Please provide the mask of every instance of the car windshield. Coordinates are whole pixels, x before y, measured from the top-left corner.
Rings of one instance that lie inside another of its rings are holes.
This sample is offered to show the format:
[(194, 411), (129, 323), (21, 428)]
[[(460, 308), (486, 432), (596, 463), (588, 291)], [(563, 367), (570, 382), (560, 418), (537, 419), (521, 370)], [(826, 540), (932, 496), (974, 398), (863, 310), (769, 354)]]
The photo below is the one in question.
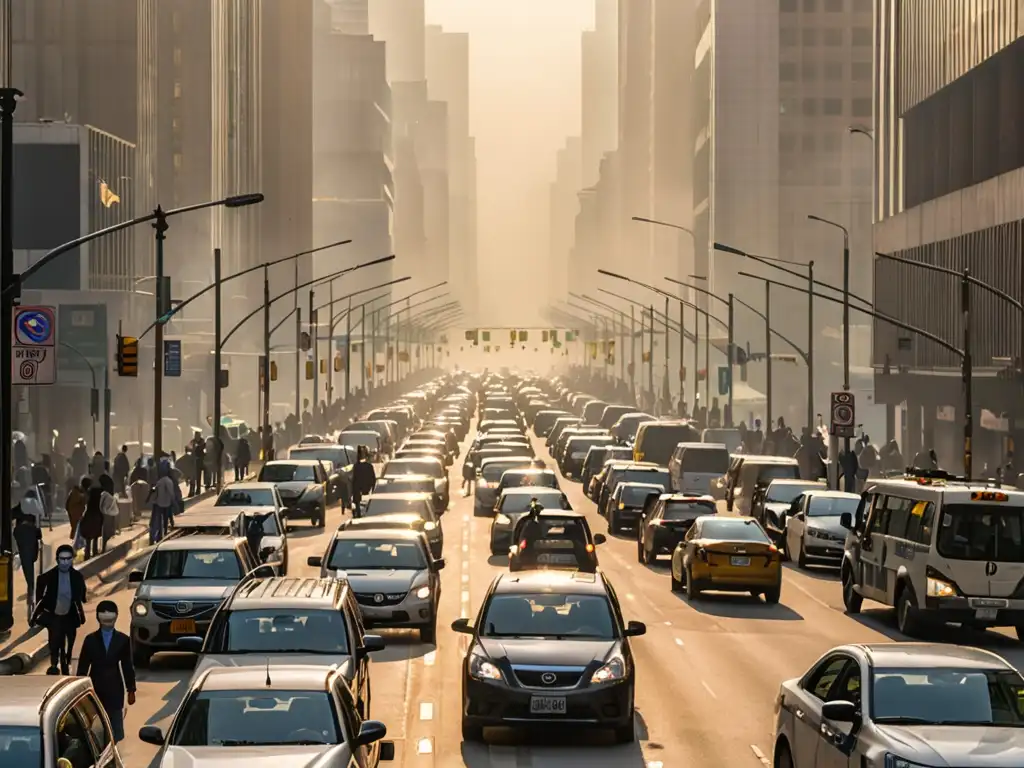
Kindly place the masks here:
[(535, 486), (539, 487), (558, 488), (558, 479), (553, 472), (533, 472), (505, 471), (501, 477), (501, 483), (503, 487), (509, 488)]
[(379, 443), (379, 437), (376, 433), (360, 432), (342, 432), (338, 439), (339, 443), (348, 446), (364, 446), (376, 450)]
[(232, 489), (228, 488), (221, 493), (216, 502), (215, 506), (229, 506), (233, 507), (256, 506), (276, 506), (274, 493), (272, 489)]
[(262, 482), (280, 483), (287, 482), (314, 482), (316, 478), (313, 465), (299, 464), (282, 464), (272, 463), (262, 466), (258, 480)]
[(388, 541), (377, 539), (359, 540), (345, 538), (337, 540), (328, 561), (329, 569), (344, 571), (366, 569), (377, 569), (424, 570), (427, 565), (421, 546), (415, 541), (402, 540)]
[(530, 463), (527, 458), (522, 461), (510, 462), (492, 462), (483, 466), (481, 473), (484, 479), (489, 482), (499, 482), (506, 470)]
[(840, 497), (812, 496), (807, 509), (807, 517), (838, 517), (845, 513), (855, 514), (860, 502), (860, 497), (854, 497), (848, 498)]
[(685, 473), (693, 472), (693, 473), (716, 474), (721, 475), (725, 473), (728, 468), (729, 460), (729, 455), (726, 449), (696, 448), (689, 448), (683, 453), (681, 470)]
[(390, 498), (383, 498), (370, 496), (366, 499), (363, 507), (362, 516), (367, 517), (395, 514), (422, 514), (424, 503), (422, 499)]
[(269, 514), (245, 514), (247, 526), (252, 519), (257, 518), (262, 521), (263, 536), (278, 536), (282, 535), (277, 519), (276, 514), (271, 513)]
[(578, 638), (610, 640), (615, 638), (616, 632), (608, 599), (603, 596), (545, 592), (541, 594), (498, 594), (491, 599), (482, 623), (482, 635), (486, 637), (523, 637)]
[(0, 727), (0, 768), (35, 768), (41, 765), (42, 752), (40, 728), (36, 726), (13, 726), (5, 725)]
[(388, 492), (397, 493), (414, 493), (418, 492), (423, 493), (433, 493), (435, 489), (434, 482), (432, 478), (413, 479), (385, 478), (378, 480), (377, 487), (386, 488)]
[(560, 493), (553, 494), (516, 494), (504, 496), (501, 505), (501, 512), (508, 514), (515, 514), (527, 511), (532, 500), (536, 499), (542, 508), (549, 509), (569, 509), (570, 507), (564, 494)]
[(392, 461), (385, 465), (383, 472), (384, 476), (393, 475), (423, 475), (437, 478), (443, 476), (444, 470), (439, 460), (413, 460), (411, 461)]
[(872, 698), (874, 708), (873, 719), (876, 723), (922, 725), (967, 726), (994, 725), (1008, 727), (1024, 727), (1024, 680), (1015, 670), (996, 670), (941, 668), (876, 668), (874, 672)]
[(242, 577), (242, 568), (237, 555), (233, 549), (223, 550), (193, 550), (157, 549), (150, 558), (146, 574), (146, 579), (203, 579), (237, 581)]
[(738, 541), (768, 543), (767, 536), (756, 522), (739, 518), (729, 519), (719, 519), (705, 520), (700, 531), (702, 539), (712, 539), (722, 541)]
[(770, 503), (783, 503), (790, 504), (805, 491), (815, 488), (821, 488), (821, 484), (803, 485), (791, 483), (772, 483), (768, 488), (766, 494), (766, 501)]
[(356, 461), (354, 453), (350, 454), (345, 446), (336, 446), (334, 447), (310, 448), (296, 449), (289, 452), (289, 458), (309, 460), (320, 460), (327, 466), (341, 467)]
[(264, 690), (201, 690), (186, 701), (169, 740), (171, 745), (185, 747), (235, 747), (297, 745), (332, 745), (344, 742), (330, 698), (326, 692), (310, 691)]
[(659, 485), (666, 488), (671, 487), (670, 476), (668, 470), (638, 470), (630, 469), (616, 473), (617, 477), (613, 480), (616, 485), (621, 482), (633, 482), (646, 484)]
[(700, 516), (715, 513), (715, 507), (713, 503), (687, 502), (669, 502), (665, 507), (663, 514), (664, 519), (670, 521), (691, 521)]
[(939, 555), (952, 559), (963, 560), (1024, 563), (1024, 536), (1022, 532), (1022, 512), (1020, 508), (1006, 507), (996, 503), (970, 504), (947, 504), (943, 506), (937, 543)]
[(613, 439), (607, 436), (588, 436), (586, 437), (573, 437), (568, 440), (566, 448), (573, 456), (585, 457), (592, 446), (596, 445), (606, 443)]
[(758, 472), (756, 485), (766, 486), (776, 479), (799, 479), (799, 469), (798, 465), (780, 464), (761, 465)]
[(620, 502), (629, 506), (634, 506), (639, 507), (643, 505), (649, 495), (653, 494), (657, 495), (664, 492), (664, 488), (660, 486), (655, 487), (639, 486), (630, 486), (622, 489), (620, 497)]
[(224, 653), (289, 653), (348, 654), (347, 632), (343, 616), (339, 610), (332, 610), (260, 609), (256, 610), (233, 610), (228, 613)]

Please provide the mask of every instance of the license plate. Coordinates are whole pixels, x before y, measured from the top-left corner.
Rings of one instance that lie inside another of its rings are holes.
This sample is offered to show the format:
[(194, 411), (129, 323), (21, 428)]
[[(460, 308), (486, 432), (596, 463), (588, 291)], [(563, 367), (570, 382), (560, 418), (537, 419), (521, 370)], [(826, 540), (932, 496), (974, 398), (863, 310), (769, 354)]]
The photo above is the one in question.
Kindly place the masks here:
[(732, 566), (741, 567), (745, 567), (750, 565), (750, 557), (746, 556), (733, 556), (729, 559)]
[(543, 564), (565, 564), (575, 562), (575, 557), (571, 555), (540, 554), (537, 558), (537, 562)]
[(530, 704), (530, 713), (536, 715), (563, 715), (567, 713), (566, 701), (566, 697), (556, 697), (532, 696)]
[(989, 621), (998, 619), (998, 608), (981, 608), (976, 610), (976, 619)]
[(1005, 599), (981, 598), (972, 598), (970, 601), (971, 606), (975, 608), (1004, 608), (1008, 607), (1008, 601)]
[(170, 631), (172, 634), (185, 635), (194, 635), (196, 632), (196, 628), (195, 621), (191, 619), (171, 620)]

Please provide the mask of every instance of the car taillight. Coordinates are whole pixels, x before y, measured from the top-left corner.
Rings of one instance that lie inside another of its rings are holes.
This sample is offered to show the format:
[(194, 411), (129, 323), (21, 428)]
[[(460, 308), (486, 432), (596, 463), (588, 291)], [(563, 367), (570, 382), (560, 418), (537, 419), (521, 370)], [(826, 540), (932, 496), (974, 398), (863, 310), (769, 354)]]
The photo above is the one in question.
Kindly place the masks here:
[(656, 526), (662, 526), (664, 521), (659, 519), (660, 520), (654, 520), (650, 521), (650, 524)]
[(586, 546), (586, 551), (589, 553), (593, 553), (595, 550), (594, 545), (588, 543)]
[(527, 547), (527, 539), (526, 541), (525, 539), (520, 542), (519, 547), (520, 550), (525, 550)]

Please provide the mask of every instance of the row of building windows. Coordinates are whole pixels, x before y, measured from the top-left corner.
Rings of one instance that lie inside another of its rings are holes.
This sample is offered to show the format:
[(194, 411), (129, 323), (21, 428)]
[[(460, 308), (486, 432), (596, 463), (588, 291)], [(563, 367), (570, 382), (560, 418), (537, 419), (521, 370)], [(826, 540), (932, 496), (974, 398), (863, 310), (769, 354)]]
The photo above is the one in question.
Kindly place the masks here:
[(821, 10), (832, 13), (840, 13), (848, 10), (859, 13), (872, 13), (872, 0), (779, 0), (779, 7), (781, 12), (794, 13), (801, 9), (807, 14)]
[[(791, 61), (781, 61), (779, 65), (779, 80), (785, 82), (815, 80), (819, 79), (819, 75), (823, 75), (823, 79), (830, 81), (838, 81), (843, 80), (846, 72), (846, 65), (840, 62), (826, 62), (821, 65), (814, 61), (805, 61), (799, 64)], [(855, 62), (850, 65), (850, 75), (852, 80), (856, 82), (872, 82), (872, 62)]]
[(872, 116), (872, 99), (868, 97), (846, 99), (833, 97), (819, 98), (814, 96), (801, 99), (791, 98), (783, 98), (780, 102), (780, 115), (794, 115), (815, 116), (819, 115), (830, 116), (846, 116), (868, 118)]
[[(828, 47), (842, 47), (845, 43), (846, 37), (844, 28), (832, 27), (827, 28), (782, 26), (779, 30), (779, 41), (781, 47), (793, 47), (799, 45), (806, 47), (812, 47), (820, 45)], [(854, 27), (850, 32), (849, 38), (853, 47), (871, 48), (873, 44), (873, 34), (870, 27)]]
[(808, 162), (806, 158), (800, 157), (798, 162), (780, 164), (779, 177), (782, 186), (827, 187), (839, 187), (843, 185), (845, 179), (852, 186), (866, 189), (870, 188), (872, 181), (871, 170), (858, 168), (844, 170), (841, 166), (834, 164), (824, 164), (812, 162)]

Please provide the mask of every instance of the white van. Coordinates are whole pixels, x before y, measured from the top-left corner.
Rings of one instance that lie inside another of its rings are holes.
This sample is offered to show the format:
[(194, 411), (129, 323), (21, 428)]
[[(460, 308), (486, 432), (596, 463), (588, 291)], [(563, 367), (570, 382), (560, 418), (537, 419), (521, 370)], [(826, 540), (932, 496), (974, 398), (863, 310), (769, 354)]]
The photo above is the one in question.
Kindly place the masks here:
[(673, 492), (697, 495), (706, 495), (710, 493), (712, 483), (723, 476), (729, 468), (730, 457), (726, 445), (719, 443), (702, 443), (681, 443), (677, 445), (668, 464)]
[(740, 515), (750, 516), (752, 508), (752, 501), (756, 491), (760, 488), (765, 488), (775, 479), (800, 479), (799, 463), (793, 458), (779, 456), (757, 455), (742, 455), (735, 466), (729, 467), (729, 477), (726, 492), (726, 502), (728, 511), (737, 510)]
[(1014, 627), (1019, 639), (1024, 640), (1024, 492), (952, 478), (931, 471), (925, 476), (894, 480), (869, 481), (855, 516), (844, 514), (840, 522), (848, 531), (841, 569), (844, 603), (848, 613), (859, 613), (864, 597), (896, 608), (899, 630), (909, 636), (924, 634), (930, 624), (957, 623), (978, 628)]

